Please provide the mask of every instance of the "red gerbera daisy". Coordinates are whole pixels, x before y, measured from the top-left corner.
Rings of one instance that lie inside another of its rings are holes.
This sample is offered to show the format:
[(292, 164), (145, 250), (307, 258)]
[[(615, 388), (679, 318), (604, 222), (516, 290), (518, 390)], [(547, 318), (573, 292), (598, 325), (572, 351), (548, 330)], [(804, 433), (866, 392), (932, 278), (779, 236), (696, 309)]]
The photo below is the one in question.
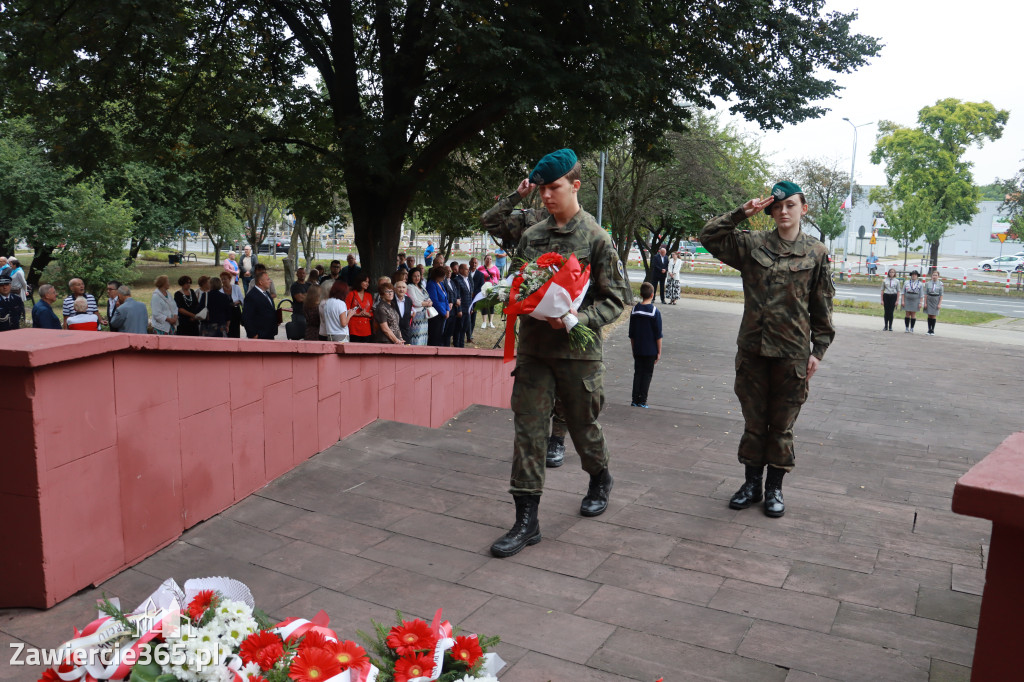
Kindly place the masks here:
[(211, 606), (215, 598), (215, 592), (211, 590), (202, 590), (192, 600), (188, 606), (188, 615), (192, 621), (199, 621), (202, 617), (207, 608)]
[(395, 662), (394, 677), (394, 682), (407, 682), (412, 678), (428, 676), (432, 673), (434, 664), (432, 655), (424, 653), (401, 657)]
[(411, 654), (418, 650), (433, 650), (436, 645), (436, 638), (426, 623), (418, 618), (411, 621), (403, 621), (401, 626), (392, 627), (386, 641), (388, 646), (397, 652), (400, 657)]
[(470, 669), (483, 654), (482, 648), (479, 644), (477, 637), (475, 636), (459, 636), (455, 638), (455, 643), (451, 651), (451, 657), (457, 661), (464, 662)]
[(334, 649), (334, 655), (336, 659), (341, 666), (343, 671), (351, 667), (360, 667), (361, 663), (367, 659), (367, 655), (364, 649), (354, 642), (345, 640), (337, 644)]
[(289, 671), (289, 678), (298, 682), (324, 682), (332, 677), (341, 673), (340, 665), (332, 654), (322, 649), (314, 648), (309, 648), (298, 653), (292, 661)]
[(304, 635), (300, 644), (299, 645), (299, 650), (311, 648), (329, 649), (328, 645), (333, 643), (326, 639), (326, 637), (320, 632), (315, 630), (311, 630)]
[(255, 663), (265, 670), (271, 668), (284, 653), (281, 639), (279, 635), (268, 631), (259, 631), (246, 638), (241, 644), (239, 653), (244, 663)]

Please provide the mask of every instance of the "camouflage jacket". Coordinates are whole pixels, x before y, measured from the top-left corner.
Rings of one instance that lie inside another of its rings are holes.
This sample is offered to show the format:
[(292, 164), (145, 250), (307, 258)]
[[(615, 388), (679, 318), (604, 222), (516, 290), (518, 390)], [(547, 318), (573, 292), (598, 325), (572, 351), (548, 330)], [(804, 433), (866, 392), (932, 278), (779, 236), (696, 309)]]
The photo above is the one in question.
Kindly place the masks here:
[(495, 237), (501, 240), (506, 246), (514, 247), (518, 244), (523, 232), (532, 225), (544, 220), (550, 215), (544, 206), (538, 209), (515, 209), (522, 198), (516, 190), (502, 199), (480, 217), (484, 227)]
[[(568, 333), (563, 329), (554, 329), (546, 321), (521, 316), (518, 343), (520, 353), (557, 358), (599, 360), (603, 358), (600, 328), (620, 317), (626, 302), (632, 299), (631, 293), (622, 264), (607, 232), (599, 227), (592, 216), (581, 209), (564, 227), (558, 227), (554, 219), (549, 217), (537, 223), (521, 228), (517, 251), (522, 258), (531, 261), (548, 252), (556, 252), (567, 257), (574, 253), (583, 266), (591, 265), (590, 286), (578, 312), (579, 324), (587, 325), (598, 333), (598, 341), (583, 352), (572, 351), (569, 346)], [(492, 216), (492, 224), (486, 222), (493, 209), (482, 218), (490, 233), (500, 236), (502, 230), (513, 229)], [(511, 206), (506, 203), (506, 210), (510, 212)]]
[(769, 357), (805, 358), (810, 353), (821, 360), (836, 333), (832, 323), (832, 301), (835, 291), (831, 277), (827, 250), (820, 241), (802, 232), (794, 242), (782, 241), (776, 229), (769, 232), (749, 232), (735, 229), (746, 217), (742, 208), (710, 220), (701, 231), (700, 241), (711, 254), (741, 272), (744, 290), (745, 307), (737, 341), (740, 349)]

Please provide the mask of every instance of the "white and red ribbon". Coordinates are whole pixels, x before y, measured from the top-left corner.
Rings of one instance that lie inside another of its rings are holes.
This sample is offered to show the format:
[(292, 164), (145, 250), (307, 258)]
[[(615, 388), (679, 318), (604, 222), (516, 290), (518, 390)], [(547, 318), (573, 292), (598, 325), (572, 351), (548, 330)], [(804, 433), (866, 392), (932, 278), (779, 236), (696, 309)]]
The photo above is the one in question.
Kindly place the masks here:
[(522, 277), (517, 276), (513, 281), (508, 302), (504, 309), (506, 316), (506, 328), (504, 352), (504, 363), (514, 360), (515, 332), (515, 323), (519, 315), (527, 315), (536, 319), (559, 318), (574, 309), (578, 310), (590, 285), (590, 266), (583, 268), (573, 253), (560, 269), (552, 266), (555, 274), (538, 289), (525, 298), (519, 299), (519, 293), (523, 283)]

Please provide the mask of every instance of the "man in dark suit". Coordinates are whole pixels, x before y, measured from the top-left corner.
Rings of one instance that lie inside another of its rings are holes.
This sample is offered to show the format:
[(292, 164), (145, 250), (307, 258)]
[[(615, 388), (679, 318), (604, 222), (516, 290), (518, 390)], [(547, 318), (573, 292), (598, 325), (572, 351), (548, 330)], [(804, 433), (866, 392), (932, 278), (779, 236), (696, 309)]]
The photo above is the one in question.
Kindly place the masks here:
[(243, 305), (242, 322), (248, 338), (267, 339), (271, 340), (276, 337), (278, 329), (276, 311), (269, 294), (270, 284), (270, 276), (265, 270), (258, 274), (253, 286), (246, 296)]
[(452, 283), (456, 290), (456, 296), (459, 301), (455, 322), (454, 347), (465, 347), (465, 340), (469, 332), (470, 316), (470, 307), (472, 299), (472, 282), (469, 278), (469, 269), (466, 263), (460, 265), (458, 274), (453, 274)]
[(653, 255), (651, 259), (651, 282), (654, 284), (656, 292), (660, 292), (660, 299), (661, 303), (665, 304), (665, 288), (667, 276), (668, 260), (665, 248), (660, 248), (657, 254)]
[(395, 295), (392, 299), (391, 304), (394, 309), (399, 313), (399, 326), (402, 338), (406, 344), (410, 344), (412, 336), (411, 331), (411, 319), (413, 307), (412, 299), (407, 296), (408, 286), (405, 281), (397, 281), (394, 286)]

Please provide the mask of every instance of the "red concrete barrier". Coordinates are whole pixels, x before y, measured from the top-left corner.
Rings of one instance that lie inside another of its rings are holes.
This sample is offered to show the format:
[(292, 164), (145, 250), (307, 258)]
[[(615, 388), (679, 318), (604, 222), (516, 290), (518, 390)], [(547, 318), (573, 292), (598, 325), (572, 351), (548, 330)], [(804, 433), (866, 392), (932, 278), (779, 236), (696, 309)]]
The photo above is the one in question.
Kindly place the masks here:
[(4, 401), (0, 406), (0, 423), (4, 424), (4, 473), (0, 480), (0, 544), (0, 607), (47, 607), (138, 562), (178, 538), (185, 529), (224, 510), (308, 458), (378, 418), (436, 428), (472, 403), (509, 407), (512, 366), (502, 364), (502, 350), (488, 350), (184, 337), (24, 329), (3, 333), (0, 361)]
[(959, 479), (954, 489), (952, 508), (955, 513), (991, 520), (993, 524), (990, 547), (972, 670), (972, 680), (1001, 680), (1020, 679), (1020, 664), (1014, 653), (1020, 642), (1020, 615), (1024, 609), (1024, 583), (1021, 579), (1021, 568), (1024, 564), (1024, 431), (1011, 436)]

